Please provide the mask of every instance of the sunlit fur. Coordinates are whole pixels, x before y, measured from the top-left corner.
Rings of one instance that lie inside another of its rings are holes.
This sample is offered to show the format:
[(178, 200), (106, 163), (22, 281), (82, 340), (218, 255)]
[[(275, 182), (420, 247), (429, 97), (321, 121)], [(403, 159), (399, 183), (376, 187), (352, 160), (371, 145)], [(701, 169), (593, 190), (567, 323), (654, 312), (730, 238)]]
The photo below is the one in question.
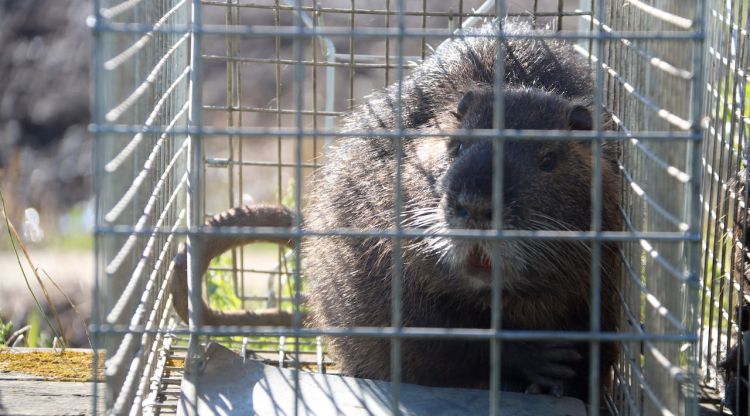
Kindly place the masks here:
[[(460, 184), (477, 166), (487, 172), (487, 143), (461, 146), (462, 152), (451, 152), (451, 140), (439, 132), (486, 127), (493, 113), (485, 92), (493, 89), (497, 42), (491, 38), (468, 37), (447, 42), (404, 78), (400, 89), (395, 85), (374, 93), (344, 119), (344, 131), (404, 128), (435, 133), (435, 137), (401, 138), (402, 160), (398, 165), (392, 137), (345, 137), (330, 148), (313, 181), (310, 203), (304, 212), (305, 230), (323, 233), (332, 230), (376, 231), (406, 229), (434, 235), (402, 238), (397, 259), (393, 238), (338, 236), (307, 237), (303, 242), (311, 325), (322, 327), (379, 327), (392, 325), (391, 302), (394, 265), (398, 265), (401, 294), (401, 325), (408, 327), (489, 328), (491, 323), (491, 279), (485, 274), (468, 273), (464, 265), (476, 243), (488, 254), (495, 248), (502, 258), (502, 327), (508, 329), (589, 331), (591, 251), (587, 242), (520, 240), (492, 243), (434, 234), (489, 228), (489, 223), (459, 220), (454, 209), (457, 199), (486, 198), (487, 193), (475, 195), (472, 183)], [(568, 141), (564, 144), (544, 142), (506, 143), (506, 179), (515, 190), (504, 200), (504, 228), (519, 230), (586, 230), (590, 229), (592, 160), (590, 143)], [(574, 107), (585, 105), (592, 112), (593, 85), (588, 64), (565, 43), (551, 40), (514, 39), (505, 41), (506, 127), (522, 129), (569, 129)], [(401, 343), (401, 377), (404, 382), (443, 386), (486, 387), (489, 377), (489, 343), (475, 340), (404, 339)], [(377, 379), (390, 379), (390, 342), (386, 337), (329, 337), (330, 350), (344, 374)], [(534, 351), (544, 354), (546, 343), (504, 343), (503, 383), (506, 388), (523, 390), (539, 372), (548, 371), (545, 363), (535, 361)], [(601, 330), (616, 331), (618, 315), (616, 291), (619, 275), (615, 245), (605, 242), (602, 252)], [(602, 225), (604, 230), (619, 230), (618, 207), (620, 184), (616, 165), (617, 147), (606, 145), (602, 162)], [(563, 393), (585, 398), (588, 384), (588, 343), (574, 345), (583, 358), (573, 366), (575, 377), (565, 382)], [(602, 343), (602, 382), (618, 354), (615, 345)], [(559, 169), (549, 172), (540, 169), (538, 160), (551, 150), (561, 154)], [(522, 25), (507, 24), (505, 30), (521, 35), (531, 30)], [(400, 185), (401, 216), (396, 220), (396, 183)], [(474, 89), (481, 100), (458, 107)], [(401, 123), (396, 123), (399, 90), (401, 94)], [(491, 35), (494, 26), (488, 24), (477, 32)]]

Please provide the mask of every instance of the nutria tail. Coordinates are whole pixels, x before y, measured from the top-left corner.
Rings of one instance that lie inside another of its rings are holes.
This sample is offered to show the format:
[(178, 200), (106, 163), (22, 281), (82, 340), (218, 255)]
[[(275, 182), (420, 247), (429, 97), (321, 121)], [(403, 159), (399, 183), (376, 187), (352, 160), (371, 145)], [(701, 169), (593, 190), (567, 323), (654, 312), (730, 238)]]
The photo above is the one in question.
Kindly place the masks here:
[[(210, 227), (293, 227), (294, 215), (288, 208), (278, 205), (253, 205), (234, 208), (218, 214), (206, 223)], [(292, 326), (292, 314), (273, 309), (250, 311), (223, 311), (212, 309), (202, 298), (202, 324), (207, 325), (287, 326)], [(206, 235), (200, 237), (201, 253), (200, 263), (201, 277), (205, 274), (211, 260), (226, 251), (242, 245), (258, 242), (271, 242), (294, 249), (294, 241), (286, 237), (276, 236), (258, 236), (236, 235), (228, 236)], [(172, 284), (172, 295), (174, 308), (183, 321), (188, 322), (187, 248), (183, 246), (174, 259), (174, 272)]]

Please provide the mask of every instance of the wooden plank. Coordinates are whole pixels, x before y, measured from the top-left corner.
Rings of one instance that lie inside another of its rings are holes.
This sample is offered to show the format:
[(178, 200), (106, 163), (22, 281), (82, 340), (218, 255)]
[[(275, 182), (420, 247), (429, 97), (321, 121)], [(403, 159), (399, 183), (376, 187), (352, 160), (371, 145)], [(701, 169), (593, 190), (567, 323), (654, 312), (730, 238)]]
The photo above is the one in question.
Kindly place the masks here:
[[(37, 416), (60, 415), (66, 416), (71, 415), (86, 415), (93, 414), (93, 382), (70, 382), (46, 381), (16, 373), (0, 373), (0, 415), (22, 415)], [(103, 385), (99, 386), (98, 396), (100, 413), (103, 409)]]
[[(196, 382), (186, 377), (182, 384), (182, 394), (178, 408), (178, 415), (288, 415), (295, 414), (294, 370), (282, 369), (251, 360), (244, 361), (237, 354), (217, 344), (209, 344), (206, 354), (207, 361)], [(348, 415), (390, 415), (391, 384), (387, 382), (305, 372), (299, 372), (299, 415)], [(431, 415), (475, 415), (488, 414), (489, 406), (488, 390), (448, 388), (435, 388), (406, 384), (401, 384), (401, 414), (406, 416)], [(501, 396), (502, 414), (518, 416), (584, 416), (586, 412), (583, 402), (575, 398), (503, 392)]]

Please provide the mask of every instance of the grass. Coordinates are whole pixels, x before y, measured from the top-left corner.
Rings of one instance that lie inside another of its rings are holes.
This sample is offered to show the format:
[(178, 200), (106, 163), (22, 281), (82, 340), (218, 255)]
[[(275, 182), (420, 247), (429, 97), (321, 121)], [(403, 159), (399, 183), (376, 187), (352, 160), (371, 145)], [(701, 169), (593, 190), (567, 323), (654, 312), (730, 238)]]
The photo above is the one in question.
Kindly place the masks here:
[[(233, 264), (232, 253), (228, 252), (213, 260), (206, 277), (208, 304), (214, 308), (225, 310), (235, 310), (259, 308), (266, 308), (259, 302), (249, 302), (252, 304), (243, 306), (242, 300), (237, 294), (239, 289), (235, 287), (235, 283), (231, 271)], [(245, 249), (245, 253), (252, 253), (253, 257), (259, 257), (272, 258), (278, 255), (278, 246), (270, 243), (260, 243), (250, 245)], [(266, 350), (274, 348), (279, 345), (279, 336), (258, 336), (252, 338), (248, 344), (248, 348), (252, 350)], [(300, 351), (316, 352), (315, 337), (299, 338), (300, 346)], [(230, 348), (242, 344), (242, 336), (230, 337), (217, 338), (216, 341)], [(277, 293), (278, 297), (294, 297), (292, 280), (284, 278), (282, 284), (284, 293)], [(280, 309), (289, 312), (293, 311), (293, 305), (291, 301), (281, 301)], [(286, 338), (287, 351), (293, 351), (293, 346), (297, 339), (290, 337)], [(291, 269), (286, 269), (296, 263), (292, 260), (280, 269), (289, 272), (283, 276), (291, 276)], [(304, 293), (305, 282), (303, 278), (301, 289)], [(305, 305), (302, 305), (302, 310), (306, 311)]]
[(90, 233), (77, 232), (69, 234), (58, 234), (50, 237), (42, 246), (47, 249), (63, 251), (93, 251), (94, 245), (94, 236)]
[(13, 322), (7, 322), (6, 324), (0, 316), (0, 347), (4, 346), (9, 338), (13, 332)]
[[(75, 205), (66, 212), (61, 214), (48, 214), (48, 218), (53, 215), (58, 220), (53, 223), (49, 221), (43, 221), (43, 225), (44, 237), (39, 241), (33, 243), (33, 247), (59, 251), (93, 251), (94, 243), (94, 239), (91, 222), (92, 210), (88, 201)], [(10, 240), (6, 239), (0, 239), (0, 250), (5, 251), (13, 251), (13, 246)]]
[[(43, 342), (44, 338), (57, 340), (63, 352), (68, 344), (61, 321), (55, 305), (50, 298), (47, 283), (52, 284), (67, 300), (78, 317), (85, 326), (77, 307), (63, 290), (45, 270), (34, 263), (27, 247), (7, 215), (5, 201), (2, 191), (0, 191), (1, 210), (8, 236), (7, 242), (11, 246), (29, 293), (34, 300), (37, 309), (30, 315), (29, 322), (30, 328), (26, 335), (26, 344), (30, 347), (36, 347), (44, 345), (50, 346), (54, 343), (48, 340)], [(32, 287), (22, 263), (21, 254), (26, 262), (43, 295), (50, 312), (51, 317), (47, 315)], [(43, 320), (53, 336), (48, 336), (42, 329)], [(86, 328), (84, 328), (89, 340), (91, 346), (91, 339)], [(47, 280), (41, 279), (43, 274)]]
[[(223, 310), (239, 310), (242, 303), (240, 298), (235, 294), (232, 276), (228, 273), (215, 270), (208, 270), (206, 279), (208, 299), (210, 305), (215, 308)], [(232, 258), (231, 254), (225, 254), (212, 261), (211, 268), (231, 268), (232, 264)]]

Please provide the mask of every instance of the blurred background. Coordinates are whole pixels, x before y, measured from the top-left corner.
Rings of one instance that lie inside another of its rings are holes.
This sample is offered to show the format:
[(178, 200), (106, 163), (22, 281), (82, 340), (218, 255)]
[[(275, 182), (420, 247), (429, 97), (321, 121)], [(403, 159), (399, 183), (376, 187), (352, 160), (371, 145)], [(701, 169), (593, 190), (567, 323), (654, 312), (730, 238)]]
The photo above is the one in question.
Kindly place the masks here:
[[(94, 207), (91, 182), (93, 141), (88, 131), (90, 94), (89, 67), (91, 56), (91, 33), (85, 22), (91, 11), (91, 0), (0, 0), (0, 187), (9, 221), (15, 226), (47, 288), (49, 297), (58, 313), (70, 346), (83, 347), (88, 346), (83, 324), (90, 314), (93, 277), (93, 241)], [(44, 318), (50, 316), (50, 308), (21, 249), (14, 250), (5, 221), (0, 221), (0, 334), (5, 323), (12, 322), (14, 331), (32, 323), (32, 333), (27, 333), (23, 346), (33, 337), (32, 346), (50, 346), (52, 339)], [(226, 102), (226, 63), (206, 60), (204, 74), (204, 102), (209, 104)], [(356, 99), (383, 85), (382, 75), (375, 71), (362, 70), (357, 73), (358, 86), (363, 85), (355, 94)], [(536, 3), (540, 10), (555, 11), (557, 0), (508, 0), (508, 12), (523, 13)], [(264, 88), (257, 96), (273, 96), (273, 73), (249, 73), (250, 79), (272, 81), (251, 83), (254, 88)], [(223, 7), (204, 7), (204, 22), (223, 24), (225, 17)], [(248, 184), (254, 200), (273, 199), (273, 187), (251, 188), (257, 184)], [(274, 115), (261, 113), (246, 121), (246, 125), (275, 125)], [(214, 37), (205, 41), (207, 50), (226, 48), (224, 39)], [(260, 154), (276, 154), (274, 141), (248, 151)], [(359, 0), (358, 7), (383, 7), (384, 0)], [(219, 125), (211, 117), (226, 117), (222, 112), (206, 112), (206, 121), (212, 125)], [(267, 23), (264, 16), (252, 15), (242, 24)], [(215, 198), (215, 211), (228, 207), (226, 199)], [(431, 8), (448, 8), (453, 2), (431, 2)], [(209, 178), (218, 186), (224, 186), (227, 178), (217, 176)], [(348, 8), (350, 1), (332, 0), (326, 3)], [(291, 41), (281, 45), (285, 55), (291, 55)], [(222, 151), (209, 141), (208, 153)], [(292, 77), (292, 66), (284, 68), (286, 78)], [(79, 308), (76, 314), (65, 295)], [(343, 13), (341, 25), (346, 25), (348, 17)], [(444, 28), (446, 23), (435, 20), (434, 24)], [(376, 45), (358, 50), (364, 54)], [(35, 296), (39, 300), (43, 313), (35, 304)], [(47, 273), (61, 290), (47, 280)], [(291, 94), (283, 98), (290, 103), (293, 98)], [(336, 81), (346, 83), (346, 76)]]
[[(91, 9), (90, 0), (0, 0), (0, 185), (8, 218), (18, 231), (29, 250), (35, 266), (43, 268), (78, 306), (81, 311), (88, 314), (93, 270), (92, 236), (93, 210), (91, 179), (92, 141), (87, 129), (89, 121), (89, 70), (91, 34), (84, 22)], [(4, 322), (12, 322), (16, 331), (31, 321), (37, 334), (25, 334), (36, 338), (39, 345), (48, 345), (51, 341), (43, 322), (43, 316), (37, 309), (22, 274), (4, 220), (0, 227), (0, 319)], [(52, 285), (48, 285), (50, 297), (56, 305), (63, 325), (72, 345), (87, 346), (82, 325), (61, 293)], [(38, 295), (38, 286), (20, 250), (21, 260), (32, 287)], [(40, 297), (46, 313), (49, 307)]]

